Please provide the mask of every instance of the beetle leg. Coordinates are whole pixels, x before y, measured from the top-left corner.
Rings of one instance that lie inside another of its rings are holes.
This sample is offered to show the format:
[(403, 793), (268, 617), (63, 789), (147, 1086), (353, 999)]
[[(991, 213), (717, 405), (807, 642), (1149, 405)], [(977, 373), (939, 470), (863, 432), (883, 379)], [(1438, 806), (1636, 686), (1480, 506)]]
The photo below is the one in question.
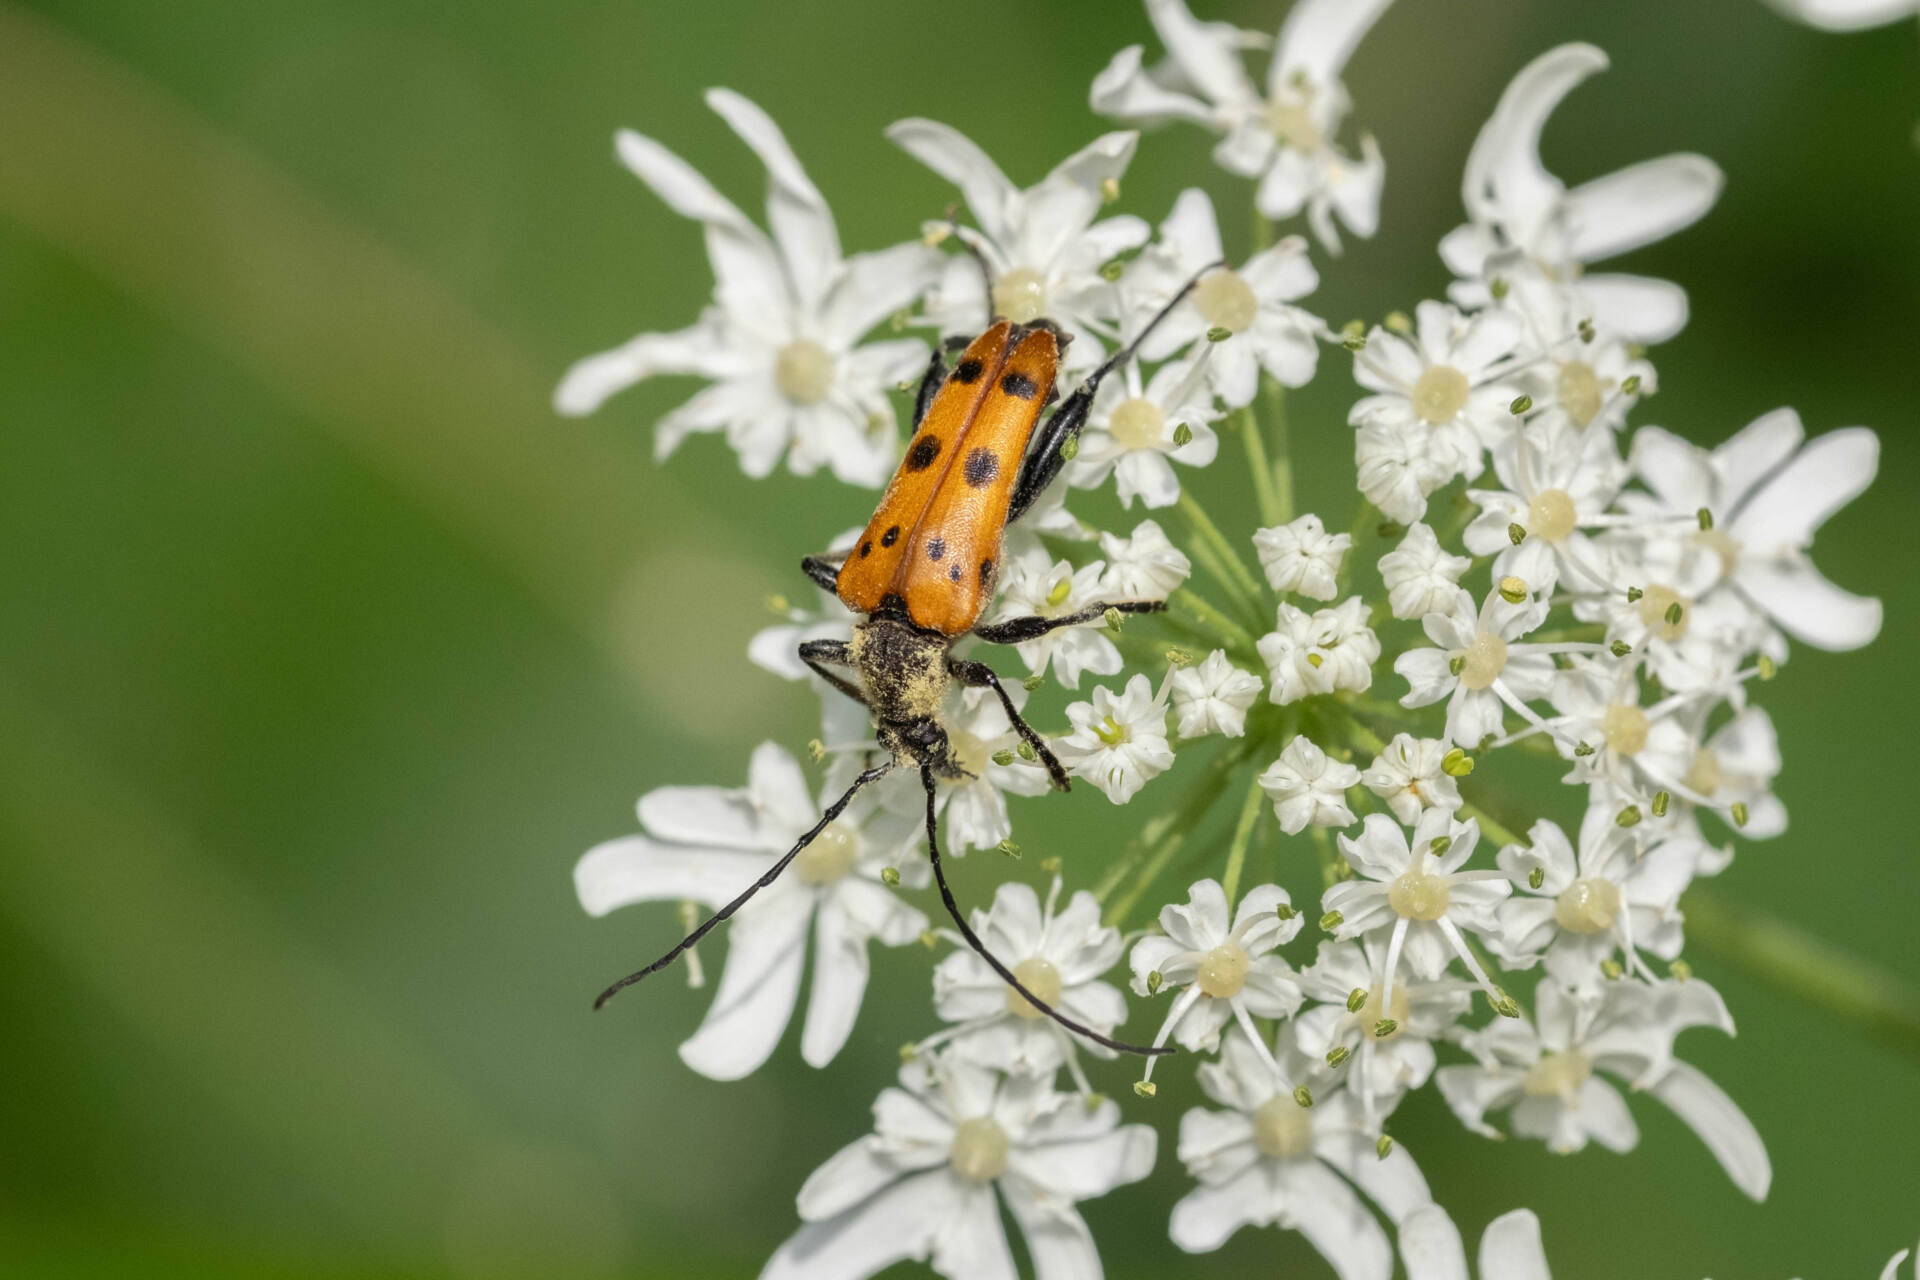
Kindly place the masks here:
[(983, 663), (959, 659), (949, 661), (949, 671), (966, 686), (991, 688), (998, 697), (1013, 728), (1025, 743), (1033, 749), (1047, 770), (1053, 786), (1062, 792), (1070, 790), (1070, 783), (1063, 768), (1042, 737), (1022, 717), (996, 673)]
[(971, 340), (959, 335), (952, 335), (935, 344), (928, 364), (917, 389), (912, 426), (917, 430), (946, 379), (948, 373), (947, 360), (950, 355), (965, 348)]
[(801, 563), (802, 571), (820, 588), (829, 592), (836, 592), (838, 571), (848, 552), (842, 551), (806, 556)]
[(1057, 617), (1025, 616), (976, 627), (971, 634), (990, 644), (1019, 644), (1037, 638), (1055, 629), (1083, 624), (1100, 619), (1111, 609), (1124, 614), (1143, 614), (1164, 611), (1167, 606), (1164, 600), (1138, 600), (1096, 603), (1091, 604), (1073, 613)]
[(829, 666), (848, 668), (854, 667), (850, 645), (844, 641), (817, 639), (803, 642), (798, 649), (798, 653), (804, 663), (829, 684), (862, 706), (869, 705), (864, 692), (855, 684), (834, 671), (828, 670)]

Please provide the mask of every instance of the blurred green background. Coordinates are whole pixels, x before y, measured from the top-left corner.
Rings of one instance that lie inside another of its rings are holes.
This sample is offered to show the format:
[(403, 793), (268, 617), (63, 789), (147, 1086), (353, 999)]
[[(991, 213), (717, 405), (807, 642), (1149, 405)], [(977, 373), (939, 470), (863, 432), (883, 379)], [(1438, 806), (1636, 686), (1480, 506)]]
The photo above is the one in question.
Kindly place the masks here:
[[(808, 1170), (862, 1131), (900, 1043), (931, 1027), (923, 952), (883, 965), (851, 1045), (829, 1073), (804, 1068), (792, 1043), (744, 1084), (704, 1082), (673, 1056), (707, 998), (669, 980), (591, 1017), (588, 997), (675, 931), (666, 908), (587, 920), (568, 878), (580, 850), (633, 828), (633, 797), (664, 782), (739, 783), (754, 741), (802, 745), (816, 730), (812, 697), (745, 664), (769, 592), (801, 594), (796, 557), (865, 517), (871, 496), (824, 478), (746, 481), (711, 437), (655, 467), (648, 426), (687, 386), (645, 386), (584, 423), (554, 420), (546, 395), (571, 358), (693, 317), (709, 287), (696, 236), (612, 162), (611, 131), (627, 124), (667, 141), (751, 209), (761, 201), (758, 167), (697, 97), (710, 84), (742, 89), (774, 114), (836, 209), (850, 250), (902, 240), (951, 194), (878, 135), (891, 119), (925, 113), (968, 130), (1023, 184), (1096, 133), (1085, 89), (1114, 49), (1153, 38), (1137, 5), (1113, 0), (565, 2), (386, 0), (55, 0), (0, 4), (0, 546), (0, 1137), (0, 1272), (26, 1276), (749, 1276), (793, 1224), (792, 1194)], [(1821, 534), (1817, 558), (1836, 581), (1887, 600), (1886, 632), (1862, 655), (1801, 652), (1764, 697), (1782, 731), (1791, 832), (1745, 853), (1719, 887), (1730, 900), (1781, 914), (1910, 982), (1920, 969), (1911, 767), (1920, 617), (1912, 580), (1920, 395), (1920, 66), (1913, 24), (1845, 38), (1791, 26), (1755, 0), (1404, 3), (1388, 13), (1350, 67), (1349, 86), (1389, 162), (1382, 234), (1332, 267), (1313, 305), (1337, 323), (1436, 295), (1446, 282), (1432, 246), (1459, 219), (1458, 174), (1475, 131), (1513, 71), (1559, 40), (1593, 39), (1615, 59), (1554, 118), (1548, 163), (1576, 181), (1665, 150), (1702, 150), (1726, 168), (1727, 192), (1705, 224), (1627, 263), (1689, 287), (1694, 322), (1657, 355), (1663, 389), (1640, 416), (1708, 442), (1787, 402), (1817, 431), (1864, 421), (1885, 441), (1880, 483)], [(1427, 1090), (1394, 1123), (1469, 1236), (1514, 1205), (1539, 1210), (1556, 1276), (1866, 1276), (1920, 1229), (1920, 1068), (1700, 951), (1741, 1025), (1737, 1041), (1693, 1031), (1680, 1047), (1739, 1099), (1768, 1141), (1777, 1173), (1768, 1205), (1749, 1205), (1670, 1114), (1644, 1104), (1640, 1151), (1564, 1159), (1466, 1136)], [(1154, 1179), (1086, 1207), (1114, 1277), (1327, 1273), (1297, 1235), (1245, 1232), (1218, 1256), (1189, 1260), (1165, 1242), (1164, 1213), (1185, 1184), (1167, 1141)], [(1293, 411), (1304, 503), (1343, 525), (1352, 507), (1348, 364), (1331, 353)], [(1181, 185), (1207, 184), (1244, 247), (1244, 190), (1212, 168), (1197, 133), (1151, 135), (1126, 183), (1126, 206), (1157, 221)], [(1137, 819), (1086, 789), (1016, 810), (1025, 841), (1066, 854), (1081, 884)], [(1216, 513), (1249, 528), (1250, 500), (1227, 455), (1199, 484)], [(1272, 30), (1282, 5), (1220, 0), (1201, 12)], [(1008, 865), (976, 857), (961, 882), (977, 902)], [(1169, 1132), (1186, 1094), (1169, 1087), (1156, 1104)]]

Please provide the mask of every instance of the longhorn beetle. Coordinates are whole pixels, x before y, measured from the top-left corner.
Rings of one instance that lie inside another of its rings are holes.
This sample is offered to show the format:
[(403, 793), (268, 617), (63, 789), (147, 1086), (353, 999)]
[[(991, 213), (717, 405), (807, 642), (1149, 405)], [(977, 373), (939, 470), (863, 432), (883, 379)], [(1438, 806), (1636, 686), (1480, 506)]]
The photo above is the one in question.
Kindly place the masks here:
[(1004, 529), (1028, 510), (1070, 458), (1103, 378), (1132, 358), (1140, 342), (1191, 291), (1208, 268), (1187, 282), (1134, 339), (1096, 369), (1041, 423), (1041, 413), (1055, 398), (1060, 351), (1070, 338), (1045, 318), (1017, 326), (999, 317), (947, 367), (947, 344), (937, 345), (918, 387), (911, 444), (871, 520), (850, 552), (805, 557), (802, 571), (865, 620), (855, 625), (851, 641), (811, 640), (800, 645), (800, 657), (835, 689), (869, 708), (888, 759), (865, 770), (778, 862), (659, 959), (610, 985), (595, 1001), (596, 1010), (621, 990), (670, 964), (775, 879), (843, 811), (859, 791), (897, 768), (918, 769), (925, 793), (929, 857), (943, 903), (968, 945), (1009, 985), (1041, 1012), (1069, 1030), (1115, 1050), (1146, 1056), (1174, 1050), (1122, 1043), (1084, 1026), (1043, 1002), (986, 948), (961, 912), (944, 873), (936, 826), (937, 780), (965, 777), (938, 716), (951, 683), (993, 690), (1016, 732), (1045, 766), (1055, 789), (1070, 790), (1068, 776), (1041, 736), (1023, 719), (996, 673), (984, 663), (953, 657), (950, 650), (968, 634), (991, 644), (1016, 644), (1114, 612), (1139, 614), (1162, 610), (1164, 601), (1131, 600), (1096, 603), (1061, 617), (1028, 616), (982, 625), (978, 621), (997, 584)]

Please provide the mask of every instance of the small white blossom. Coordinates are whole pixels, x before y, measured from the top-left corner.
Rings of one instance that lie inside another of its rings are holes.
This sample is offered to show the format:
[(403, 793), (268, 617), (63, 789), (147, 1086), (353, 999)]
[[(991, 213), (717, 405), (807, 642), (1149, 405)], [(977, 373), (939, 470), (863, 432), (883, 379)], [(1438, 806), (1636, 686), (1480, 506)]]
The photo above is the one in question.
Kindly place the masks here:
[(1090, 702), (1074, 702), (1066, 710), (1074, 731), (1050, 744), (1070, 774), (1092, 780), (1113, 804), (1125, 804), (1151, 779), (1172, 765), (1174, 754), (1166, 738), (1166, 688), (1156, 695), (1149, 677), (1136, 673), (1118, 697), (1104, 686), (1095, 686)]
[(1447, 449), (1435, 447), (1435, 439), (1424, 425), (1371, 421), (1360, 424), (1355, 434), (1356, 485), (1362, 496), (1394, 521), (1417, 522), (1425, 514), (1428, 496), (1448, 483), (1457, 473), (1458, 457)]
[(1067, 467), (1067, 482), (1077, 488), (1098, 488), (1111, 475), (1123, 505), (1130, 508), (1137, 496), (1148, 509), (1164, 508), (1178, 502), (1181, 485), (1171, 463), (1202, 467), (1215, 460), (1219, 439), (1209, 423), (1220, 415), (1206, 387), (1204, 368), (1207, 352), (1203, 349), (1198, 360), (1162, 365), (1143, 386), (1138, 362), (1129, 362), (1120, 376), (1102, 382), (1074, 459)]
[(1308, 696), (1342, 690), (1362, 692), (1371, 687), (1372, 665), (1380, 655), (1379, 639), (1366, 624), (1368, 610), (1361, 597), (1352, 597), (1335, 607), (1308, 614), (1287, 602), (1278, 605), (1275, 630), (1258, 639), (1257, 650), (1271, 673), (1270, 699), (1282, 706)]
[(1571, 761), (1570, 782), (1603, 783), (1626, 802), (1647, 806), (1659, 790), (1686, 795), (1682, 780), (1692, 753), (1691, 737), (1678, 715), (1688, 705), (1686, 695), (1675, 695), (1643, 708), (1637, 668), (1630, 660), (1584, 660), (1570, 670), (1557, 672), (1548, 697), (1558, 714), (1546, 722), (1562, 755)]
[(1258, 777), (1259, 784), (1271, 800), (1282, 830), (1289, 835), (1297, 834), (1309, 825), (1334, 828), (1350, 826), (1357, 819), (1346, 803), (1345, 791), (1360, 781), (1360, 771), (1353, 765), (1330, 759), (1312, 740), (1303, 734), (1293, 737), (1276, 761)]
[[(1029, 616), (1058, 617), (1071, 614), (1103, 598), (1102, 586), (1107, 572), (1104, 562), (1095, 560), (1076, 571), (1068, 560), (1054, 561), (1043, 548), (1032, 549), (1007, 563), (994, 620)], [(1044, 675), (1050, 666), (1063, 687), (1077, 690), (1082, 672), (1111, 676), (1123, 669), (1122, 655), (1105, 633), (1103, 620), (1096, 618), (1082, 625), (1057, 628), (1014, 647), (1032, 675)]]
[(1414, 825), (1423, 811), (1430, 808), (1452, 813), (1462, 805), (1457, 783), (1442, 767), (1451, 744), (1443, 740), (1417, 739), (1406, 733), (1397, 734), (1380, 752), (1360, 779), (1371, 792), (1383, 800), (1404, 825)]
[(1039, 1280), (1081, 1280), (1103, 1274), (1091, 1233), (1073, 1205), (1146, 1177), (1156, 1157), (1157, 1134), (1147, 1125), (1121, 1125), (1118, 1106), (1105, 1100), (1089, 1108), (1078, 1095), (1057, 1093), (1043, 1076), (1006, 1077), (956, 1060), (919, 1060), (902, 1068), (899, 1087), (884, 1090), (874, 1104), (875, 1132), (836, 1153), (807, 1179), (796, 1200), (804, 1225), (771, 1257), (759, 1280), (861, 1280), (905, 1259), (926, 1262), (949, 1280), (1010, 1279), (1018, 1274), (1001, 1218), (1002, 1204), (1020, 1228)]
[[(990, 849), (1009, 837), (1012, 831), (1005, 795), (1036, 796), (1050, 791), (1051, 783), (1043, 767), (1015, 756), (1009, 763), (1000, 764), (994, 756), (1017, 751), (1020, 739), (997, 696), (990, 689), (952, 688), (941, 718), (953, 757), (967, 776), (940, 781), (939, 794), (948, 848), (955, 856), (971, 849)], [(906, 807), (919, 813), (923, 794), (917, 778), (906, 777), (902, 770)], [(1010, 684), (1007, 691), (1017, 710), (1024, 707), (1028, 694), (1017, 684)], [(848, 754), (849, 763), (860, 763), (860, 757)]]
[[(1321, 1002), (1299, 1013), (1293, 1025), (1301, 1050), (1324, 1061), (1341, 1049), (1348, 1055), (1344, 1067), (1347, 1091), (1361, 1103), (1362, 1114), (1376, 1123), (1393, 1110), (1402, 1094), (1425, 1084), (1436, 1066), (1434, 1042), (1448, 1035), (1472, 1004), (1473, 984), (1449, 977), (1423, 981), (1401, 971), (1390, 984), (1383, 983), (1385, 951), (1377, 938), (1365, 943), (1322, 941), (1314, 964), (1301, 971), (1300, 984), (1310, 999)], [(1357, 1008), (1348, 1007), (1354, 992), (1365, 992)]]
[[(1577, 587), (1593, 588), (1603, 582), (1584, 530), (1607, 522), (1609, 508), (1628, 476), (1610, 431), (1603, 429), (1554, 428), (1542, 421), (1516, 434), (1511, 446), (1493, 451), (1494, 469), (1505, 489), (1469, 489), (1468, 496), (1482, 511), (1462, 535), (1466, 548), (1476, 556), (1494, 556), (1493, 575), (1518, 577), (1536, 591), (1550, 591), (1565, 575)], [(1512, 541), (1516, 529), (1522, 541)]]
[[(1441, 1206), (1434, 1204), (1418, 1209), (1399, 1224), (1398, 1243), (1409, 1280), (1470, 1280), (1464, 1247), (1457, 1227)], [(1490, 1221), (1482, 1237), (1477, 1262), (1478, 1280), (1548, 1280), (1549, 1272), (1537, 1216), (1528, 1209), (1516, 1209)]]
[(1852, 32), (1888, 24), (1920, 14), (1920, 0), (1768, 0), (1776, 9), (1809, 25), (1831, 31)]
[(1333, 599), (1337, 592), (1337, 575), (1352, 542), (1351, 534), (1328, 534), (1319, 517), (1308, 513), (1283, 526), (1257, 529), (1253, 536), (1254, 547), (1269, 583), (1278, 592), (1293, 592), (1310, 599), (1325, 601)]
[(749, 476), (766, 476), (786, 453), (788, 469), (804, 476), (826, 465), (844, 482), (878, 487), (892, 471), (898, 448), (890, 389), (926, 362), (926, 347), (915, 339), (856, 345), (869, 330), (918, 296), (933, 277), (939, 257), (919, 242), (844, 259), (832, 214), (779, 131), (762, 110), (735, 92), (715, 88), (706, 101), (760, 157), (768, 172), (771, 239), (684, 161), (651, 139), (627, 130), (617, 136), (619, 159), (677, 213), (701, 223), (716, 278), (715, 302), (693, 327), (673, 334), (648, 333), (573, 365), (555, 393), (556, 409), (571, 416), (592, 413), (612, 394), (658, 374), (696, 374), (712, 383), (659, 422), (655, 455), (665, 458), (692, 432), (722, 431)]
[(1155, 520), (1147, 519), (1136, 525), (1132, 534), (1125, 538), (1109, 533), (1100, 533), (1100, 545), (1108, 565), (1101, 589), (1113, 598), (1123, 600), (1164, 600), (1191, 575), (1191, 560), (1172, 543)]
[(1394, 617), (1403, 621), (1421, 618), (1429, 613), (1445, 611), (1452, 605), (1460, 577), (1472, 563), (1469, 557), (1453, 555), (1443, 551), (1432, 528), (1417, 521), (1411, 524), (1399, 545), (1381, 557), (1378, 567), (1389, 596), (1389, 604)]
[(1265, 685), (1261, 679), (1235, 666), (1222, 650), (1213, 650), (1200, 664), (1175, 671), (1172, 676), (1172, 702), (1178, 717), (1178, 733), (1181, 738), (1194, 738), (1218, 732), (1227, 737), (1241, 737), (1244, 733), (1247, 712)]

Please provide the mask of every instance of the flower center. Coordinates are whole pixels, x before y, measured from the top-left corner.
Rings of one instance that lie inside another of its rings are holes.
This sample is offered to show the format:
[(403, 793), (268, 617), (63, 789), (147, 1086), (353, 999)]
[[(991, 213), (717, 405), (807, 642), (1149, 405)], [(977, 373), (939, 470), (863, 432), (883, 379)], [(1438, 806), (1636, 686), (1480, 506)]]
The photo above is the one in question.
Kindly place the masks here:
[(803, 337), (793, 341), (781, 349), (776, 358), (775, 377), (777, 388), (786, 399), (798, 405), (814, 405), (824, 400), (832, 389), (835, 376), (835, 360), (823, 346)]
[(1310, 97), (1290, 101), (1274, 100), (1268, 103), (1265, 110), (1266, 121), (1270, 130), (1279, 141), (1302, 151), (1316, 151), (1324, 142), (1324, 133), (1310, 114)]
[(1724, 785), (1726, 779), (1716, 753), (1712, 748), (1702, 746), (1696, 753), (1682, 781), (1684, 786), (1697, 794), (1710, 798)]
[[(1686, 634), (1691, 612), (1688, 599), (1669, 586), (1654, 584), (1648, 586), (1638, 603), (1638, 611), (1643, 624), (1657, 637), (1668, 642), (1675, 642)], [(1666, 616), (1670, 608), (1677, 604), (1681, 610), (1678, 622), (1668, 622)]]
[(1253, 1117), (1256, 1146), (1264, 1155), (1281, 1160), (1294, 1160), (1312, 1155), (1313, 1128), (1311, 1114), (1286, 1093), (1271, 1098), (1256, 1110)]
[(1735, 570), (1742, 545), (1722, 529), (1714, 528), (1695, 532), (1694, 537), (1697, 543), (1713, 551), (1720, 559), (1723, 578), (1731, 575)]
[(1432, 365), (1425, 370), (1414, 385), (1410, 399), (1416, 414), (1428, 424), (1439, 425), (1452, 421), (1466, 405), (1471, 385), (1463, 372), (1449, 365)]
[(1258, 309), (1258, 302), (1250, 286), (1235, 272), (1226, 268), (1219, 268), (1208, 273), (1195, 288), (1193, 298), (1196, 308), (1208, 325), (1225, 329), (1234, 335), (1244, 331), (1252, 324)]
[(1564, 929), (1575, 934), (1590, 934), (1602, 932), (1611, 928), (1620, 910), (1621, 902), (1619, 889), (1612, 881), (1597, 877), (1577, 879), (1556, 897), (1554, 913), (1555, 921)]
[(838, 882), (851, 870), (856, 860), (857, 843), (853, 834), (844, 824), (836, 821), (825, 828), (795, 859), (793, 866), (795, 874), (805, 883), (817, 886), (827, 886)]
[(1632, 756), (1639, 752), (1646, 744), (1649, 728), (1649, 721), (1644, 711), (1636, 705), (1617, 703), (1606, 706), (1601, 721), (1601, 732), (1608, 748), (1619, 755)]
[(984, 776), (991, 754), (984, 740), (971, 733), (960, 729), (948, 729), (948, 735), (951, 758), (966, 773), (966, 777), (944, 779), (952, 784), (959, 785)]
[(1442, 918), (1447, 912), (1450, 902), (1450, 887), (1446, 878), (1410, 868), (1390, 884), (1388, 895), (1389, 904), (1401, 917), (1430, 922)]
[(1469, 690), (1484, 690), (1490, 687), (1502, 672), (1508, 658), (1508, 647), (1504, 639), (1495, 633), (1479, 632), (1463, 652), (1463, 662), (1460, 672), (1460, 683)]
[(1205, 996), (1216, 998), (1229, 998), (1238, 994), (1243, 987), (1250, 963), (1250, 958), (1244, 949), (1236, 943), (1229, 941), (1208, 952), (1201, 960), (1195, 984)]
[(1159, 445), (1165, 437), (1165, 415), (1158, 405), (1143, 397), (1134, 397), (1124, 401), (1113, 410), (1109, 422), (1109, 431), (1118, 442), (1131, 449), (1146, 449)]
[(993, 286), (992, 297), (995, 313), (1017, 324), (1031, 323), (1045, 314), (1047, 298), (1045, 279), (1039, 271), (1030, 267), (1019, 267), (1000, 276)]
[(1110, 715), (1103, 718), (1102, 722), (1094, 727), (1094, 732), (1101, 742), (1110, 748), (1131, 741), (1131, 731), (1128, 725), (1117, 722)]
[[(1383, 1012), (1378, 985), (1369, 990), (1366, 1000), (1355, 1016), (1361, 1026), (1365, 1028), (1369, 1039), (1390, 1040), (1398, 1036), (1407, 1026), (1410, 1013), (1410, 998), (1407, 987), (1403, 984), (1395, 987)], [(1372, 1030), (1383, 1019), (1391, 1019), (1395, 1028), (1385, 1037), (1375, 1037)]]
[(1005, 1131), (990, 1115), (966, 1119), (956, 1125), (949, 1155), (951, 1166), (960, 1177), (969, 1181), (984, 1182), (999, 1177), (1006, 1169), (1009, 1141)]
[[(1062, 979), (1056, 967), (1044, 957), (1034, 956), (1018, 963), (1013, 970), (1014, 975), (1034, 996), (1049, 1006), (1057, 1006), (1062, 990)], [(1008, 985), (1005, 996), (1008, 1011), (1023, 1019), (1034, 1019), (1046, 1016), (1042, 1010), (1012, 987)]]
[(1573, 500), (1565, 490), (1555, 488), (1542, 491), (1530, 501), (1527, 517), (1527, 531), (1549, 542), (1558, 543), (1574, 530), (1576, 522), (1576, 510)]
[(1564, 1053), (1547, 1053), (1524, 1074), (1523, 1087), (1526, 1094), (1533, 1097), (1558, 1097), (1571, 1105), (1592, 1073), (1592, 1064), (1586, 1055), (1575, 1050)]
[(1584, 427), (1590, 424), (1600, 411), (1603, 401), (1602, 385), (1593, 367), (1584, 361), (1574, 360), (1560, 364), (1556, 377), (1556, 398), (1561, 408), (1576, 425)]

